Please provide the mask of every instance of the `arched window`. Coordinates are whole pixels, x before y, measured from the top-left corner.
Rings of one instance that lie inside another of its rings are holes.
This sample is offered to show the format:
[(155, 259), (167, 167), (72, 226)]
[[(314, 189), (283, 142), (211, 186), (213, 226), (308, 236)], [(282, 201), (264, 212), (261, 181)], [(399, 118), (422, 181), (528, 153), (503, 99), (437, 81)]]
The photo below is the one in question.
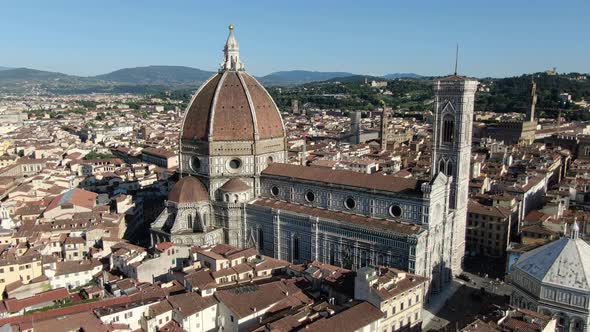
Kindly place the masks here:
[(364, 267), (368, 265), (369, 261), (367, 252), (364, 249), (361, 253), (361, 267)]
[(329, 257), (330, 265), (335, 265), (335, 251), (334, 244), (330, 244)]
[(447, 162), (446, 173), (444, 173), (448, 176), (451, 176), (453, 173), (453, 165), (451, 161), (450, 160)]
[(446, 174), (446, 164), (444, 160), (442, 158), (439, 162), (439, 172), (441, 172), (445, 174)]
[(188, 220), (187, 219), (188, 223), (188, 228), (192, 230), (193, 228), (193, 218), (191, 214), (189, 214), (187, 218)]
[(261, 252), (264, 248), (264, 233), (261, 227), (260, 229), (259, 227), (258, 232), (258, 248)]
[(296, 235), (293, 239), (293, 259), (291, 260), (295, 261), (300, 259), (300, 254), (299, 252), (300, 248), (299, 243), (299, 239)]
[(448, 115), (443, 118), (442, 143), (451, 144), (453, 143), (454, 133), (454, 121), (452, 116)]

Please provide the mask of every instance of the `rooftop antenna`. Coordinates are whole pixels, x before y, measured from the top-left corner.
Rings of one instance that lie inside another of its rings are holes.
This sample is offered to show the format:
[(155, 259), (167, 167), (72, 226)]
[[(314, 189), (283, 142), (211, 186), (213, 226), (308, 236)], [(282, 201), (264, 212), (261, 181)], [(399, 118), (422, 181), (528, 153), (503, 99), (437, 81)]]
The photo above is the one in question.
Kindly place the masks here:
[(455, 77), (457, 75), (458, 61), (459, 47), (457, 42), (456, 47), (456, 53), (455, 62), (454, 73)]

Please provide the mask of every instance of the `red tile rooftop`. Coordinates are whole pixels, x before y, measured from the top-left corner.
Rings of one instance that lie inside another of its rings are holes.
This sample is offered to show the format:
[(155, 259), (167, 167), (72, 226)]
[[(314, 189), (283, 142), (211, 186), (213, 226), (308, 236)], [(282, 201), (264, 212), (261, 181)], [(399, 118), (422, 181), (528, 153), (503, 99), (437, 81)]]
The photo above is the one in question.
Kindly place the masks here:
[(328, 168), (314, 167), (276, 163), (268, 166), (262, 173), (263, 176), (284, 177), (291, 179), (297, 179), (317, 182), (362, 188), (370, 190), (378, 190), (408, 194), (413, 195), (422, 195), (421, 188), (421, 184), (425, 182), (412, 178), (402, 178), (390, 176), (385, 176), (382, 174), (368, 174), (345, 170), (333, 170)]

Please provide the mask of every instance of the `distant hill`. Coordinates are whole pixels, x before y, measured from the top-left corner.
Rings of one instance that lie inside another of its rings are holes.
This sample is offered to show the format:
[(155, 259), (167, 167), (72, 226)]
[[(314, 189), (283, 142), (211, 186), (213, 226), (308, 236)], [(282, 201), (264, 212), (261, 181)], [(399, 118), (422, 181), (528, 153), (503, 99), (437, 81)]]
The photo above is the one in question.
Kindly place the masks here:
[(378, 81), (382, 81), (383, 77), (364, 75), (348, 75), (350, 76), (332, 78), (332, 79), (325, 80), (325, 82), (332, 82), (351, 83), (356, 82), (360, 83), (364, 83), (365, 79), (369, 82), (374, 81), (372, 80)]
[(422, 78), (423, 76), (413, 73), (393, 73), (384, 75), (383, 74), (383, 78), (388, 79), (409, 78), (413, 78), (415, 79), (419, 78)]
[(537, 73), (497, 79), (492, 78), (480, 79), (480, 82), (490, 87), (490, 92), (478, 92), (476, 99), (476, 109), (481, 110), (499, 112), (516, 112), (525, 113), (530, 107), (530, 101), (531, 81), (535, 79), (537, 90), (537, 112), (538, 116), (556, 117), (556, 113), (555, 108), (575, 109), (575, 106), (569, 103), (565, 104), (560, 100), (559, 94), (563, 92), (569, 93), (574, 101), (586, 100), (590, 100), (590, 80), (578, 80), (577, 77), (585, 74), (574, 73), (555, 75), (549, 75), (545, 73)]
[(318, 81), (324, 81), (340, 77), (354, 76), (354, 74), (346, 72), (320, 72), (316, 71), (294, 70), (289, 71), (284, 71), (274, 72), (265, 76), (259, 77), (257, 78), (262, 84), (269, 85), (295, 85)]
[(196, 85), (205, 81), (215, 73), (194, 68), (182, 66), (147, 66), (145, 67), (127, 68), (114, 71), (110, 73), (96, 76), (93, 77), (99, 80), (122, 83), (142, 84), (165, 85)]
[[(13, 86), (18, 86), (19, 82), (36, 83), (74, 83), (78, 88), (85, 89), (84, 84), (89, 84), (93, 86), (100, 86), (118, 84), (132, 85), (177, 86), (190, 86), (195, 88), (212, 76), (216, 72), (183, 66), (173, 66), (155, 65), (132, 68), (125, 68), (108, 73), (90, 77), (83, 77), (54, 72), (23, 68), (14, 68), (0, 67), (0, 87), (9, 84)], [(390, 79), (404, 77), (417, 78), (422, 76), (410, 73), (389, 74), (383, 77), (378, 77), (359, 75), (348, 72), (326, 72), (299, 70), (273, 72), (265, 76), (257, 77), (260, 82), (268, 86), (290, 86), (304, 84), (312, 82), (318, 82), (334, 80), (354, 81), (367, 79), (374, 80)]]
[(76, 76), (70, 76), (65, 74), (54, 72), (44, 71), (32, 69), (24, 68), (16, 68), (14, 69), (5, 69), (0, 71), (0, 80), (9, 80), (13, 81), (17, 80), (34, 81), (42, 81), (64, 79), (69, 78), (73, 78)]

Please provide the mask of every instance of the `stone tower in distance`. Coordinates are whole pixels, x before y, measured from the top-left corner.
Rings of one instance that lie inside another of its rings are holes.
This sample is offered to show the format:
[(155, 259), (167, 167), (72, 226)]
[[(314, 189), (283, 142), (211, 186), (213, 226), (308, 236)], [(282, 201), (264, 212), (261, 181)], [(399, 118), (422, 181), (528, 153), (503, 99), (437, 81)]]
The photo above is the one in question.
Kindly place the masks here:
[(478, 86), (478, 81), (474, 79), (453, 75), (434, 82), (434, 116), (432, 170), (432, 177), (436, 176), (441, 172), (452, 178), (449, 200), (449, 208), (453, 211), (452, 217), (452, 273), (456, 275), (462, 272), (462, 265), (465, 252), (465, 239), (471, 152), (472, 136), (472, 124), (475, 94)]
[(359, 144), (361, 139), (361, 121), (362, 115), (361, 111), (355, 110), (349, 112), (350, 120), (351, 124), (350, 129), (350, 137), (349, 142), (352, 144)]

